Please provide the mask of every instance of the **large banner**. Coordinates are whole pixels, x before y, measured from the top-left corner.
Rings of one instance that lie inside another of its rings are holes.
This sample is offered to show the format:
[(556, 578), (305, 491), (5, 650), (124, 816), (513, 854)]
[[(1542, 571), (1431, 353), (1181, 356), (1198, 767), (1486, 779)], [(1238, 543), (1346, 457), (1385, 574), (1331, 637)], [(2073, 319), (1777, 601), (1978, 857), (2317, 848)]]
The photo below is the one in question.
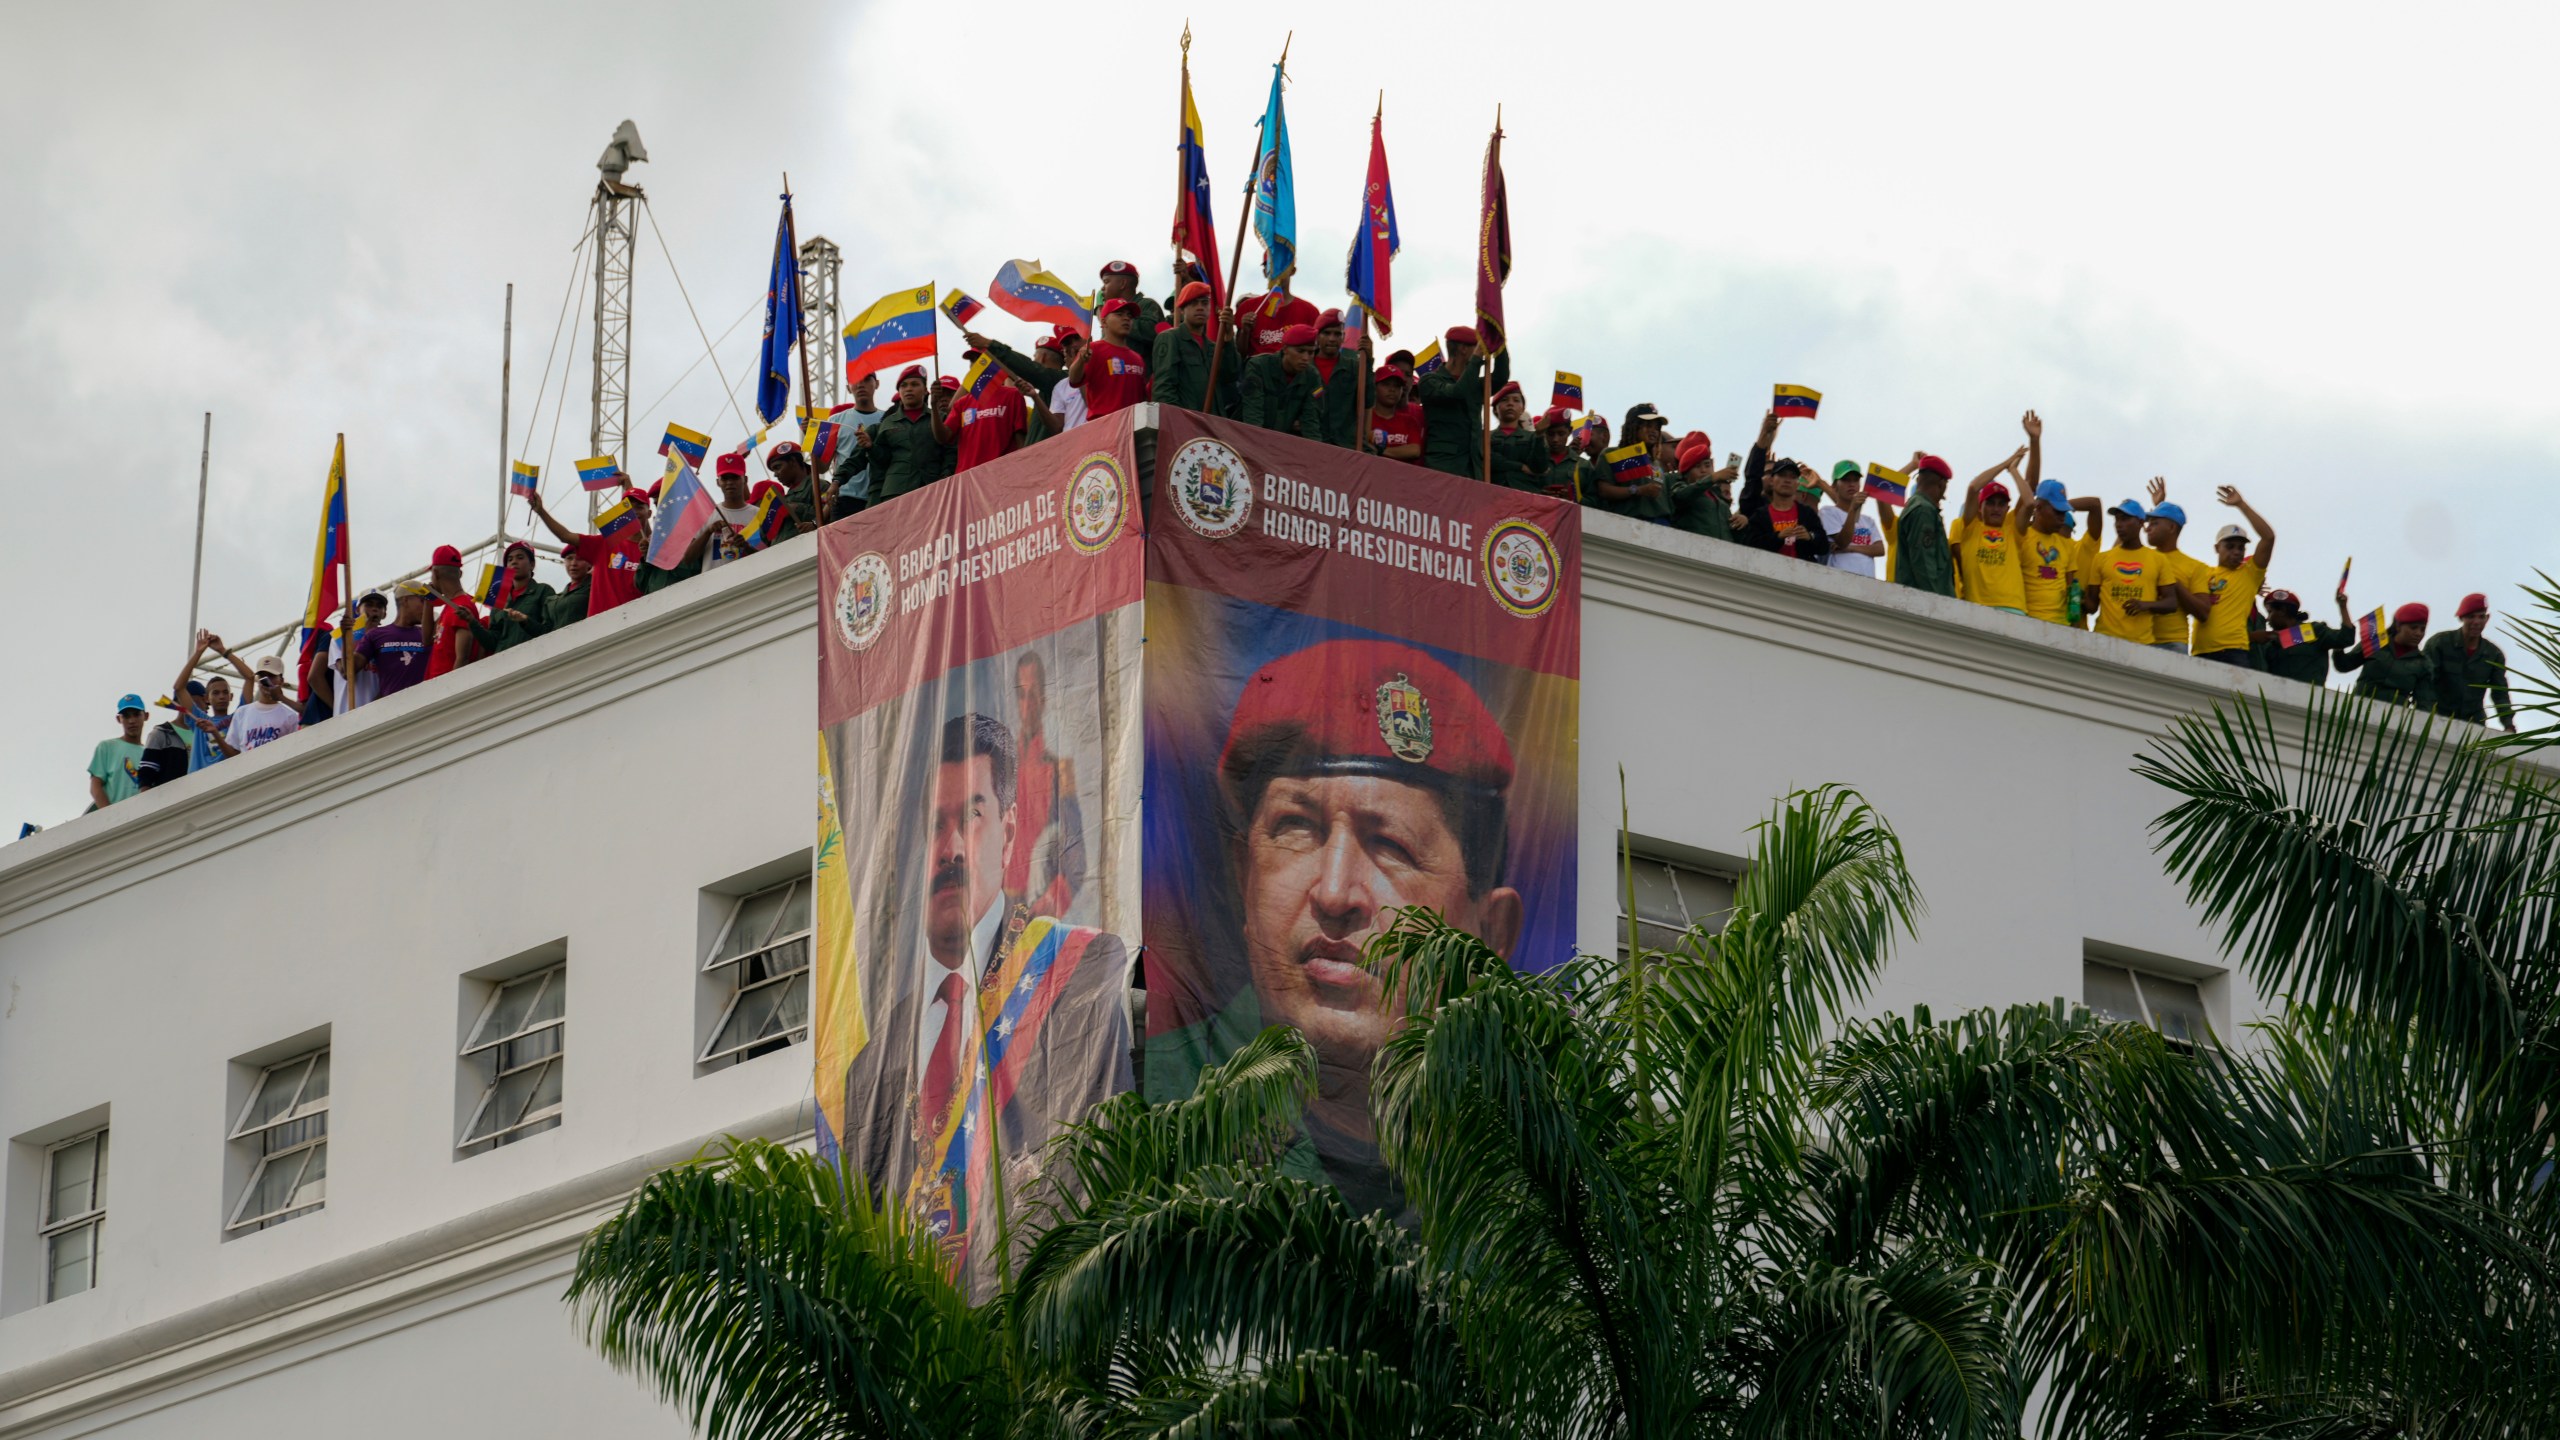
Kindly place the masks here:
[(1359, 1209), (1394, 1207), (1396, 1190), (1378, 1158), (1367, 1106), (1369, 1067), (1392, 1024), (1361, 950), (1401, 906), (1424, 905), (1487, 940), (1520, 968), (1545, 970), (1574, 952), (1580, 515), (1573, 505), (1163, 407), (1146, 571), (1146, 1089), (1152, 1099), (1187, 1094), (1200, 1071), (1270, 1024), (1296, 1025), (1321, 1055), (1320, 1095), (1286, 1164), (1309, 1179), (1331, 1179)]
[(820, 532), (820, 790), (815, 1044), (820, 1153), (847, 1163), (939, 1235), (974, 1282), (991, 1275), (999, 1228), (1036, 1201), (1045, 1142), (1132, 1078), (1126, 993), (1139, 905), (1139, 665), (1144, 541), (1133, 470), (1131, 415), (1127, 411), (901, 498)]

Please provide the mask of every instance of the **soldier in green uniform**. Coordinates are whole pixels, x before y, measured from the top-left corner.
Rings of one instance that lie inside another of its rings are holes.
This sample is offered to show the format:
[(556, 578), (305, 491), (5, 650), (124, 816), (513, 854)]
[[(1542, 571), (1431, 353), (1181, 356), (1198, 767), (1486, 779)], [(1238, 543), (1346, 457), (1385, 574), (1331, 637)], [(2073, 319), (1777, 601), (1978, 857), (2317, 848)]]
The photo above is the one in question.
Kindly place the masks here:
[(856, 439), (870, 477), (870, 504), (882, 503), (922, 487), (945, 474), (945, 448), (934, 437), (933, 411), (928, 403), (928, 383), (922, 366), (910, 366), (900, 375), (895, 392), (896, 403), (878, 424), (858, 432)]
[(1547, 487), (1546, 475), (1550, 465), (1548, 448), (1538, 431), (1525, 423), (1525, 397), (1517, 382), (1506, 382), (1494, 394), (1493, 409), (1497, 426), (1490, 437), (1493, 482), (1509, 488), (1543, 495)]
[(1312, 361), (1317, 334), (1312, 326), (1297, 323), (1284, 329), (1279, 350), (1254, 356), (1246, 361), (1242, 383), (1240, 418), (1246, 423), (1318, 441), (1323, 439), (1323, 384)]
[(1365, 333), (1362, 347), (1346, 346), (1343, 313), (1336, 308), (1322, 311), (1315, 328), (1317, 339), (1311, 358), (1323, 384), (1321, 431), (1324, 442), (1348, 448), (1353, 442), (1362, 368), (1369, 363)]
[(562, 559), (570, 584), (543, 602), (541, 614), (541, 633), (549, 634), (587, 617), (592, 563), (578, 554), (563, 552)]
[(1889, 541), (1894, 583), (1952, 598), (1955, 593), (1953, 560), (1947, 541), (1948, 528), (1941, 510), (1952, 469), (1946, 461), (1934, 455), (1916, 452), (1909, 463), (1910, 499), (1902, 508), (1880, 500), (1880, 521)]
[(1542, 477), (1544, 493), (1578, 504), (1593, 504), (1596, 500), (1596, 464), (1575, 450), (1572, 443), (1572, 418), (1568, 410), (1558, 407), (1546, 411), (1537, 422), (1537, 431), (1544, 449), (1547, 467)]
[(2388, 642), (2375, 654), (2367, 657), (2359, 649), (2340, 655), (2336, 668), (2357, 673), (2354, 694), (2396, 705), (2406, 705), (2430, 712), (2436, 709), (2435, 667), (2422, 647), (2430, 612), (2425, 604), (2413, 602), (2400, 607), (2392, 613)]
[[(2255, 642), (2257, 669), (2317, 687), (2325, 686), (2329, 674), (2343, 653), (2354, 649), (2357, 634), (2346, 612), (2344, 596), (2339, 597), (2340, 625), (2332, 627), (2309, 621), (2298, 597), (2286, 590), (2270, 590), (2262, 600), (2268, 628)], [(2298, 628), (2301, 637), (2288, 646), (2282, 637)]]
[(2484, 593), (2466, 595), (2457, 608), (2458, 629), (2428, 638), (2423, 648), (2435, 676), (2435, 708), (2440, 714), (2486, 726), (2488, 704), (2494, 702), (2501, 728), (2511, 734), (2516, 730), (2502, 649), (2484, 637), (2489, 612)]
[(1136, 312), (1130, 333), (1132, 337), (1131, 348), (1147, 353), (1159, 328), (1166, 319), (1164, 307), (1154, 300), (1139, 293), (1139, 275), (1136, 267), (1126, 261), (1116, 260), (1101, 266), (1099, 290), (1095, 302), (1097, 313), (1102, 302), (1116, 298), (1129, 300)]
[[(1415, 388), (1425, 424), (1424, 464), (1443, 473), (1482, 479), (1483, 412), (1485, 377), (1477, 332), (1469, 326), (1448, 329), (1444, 337), (1446, 362), (1442, 368), (1419, 379)], [(1495, 358), (1490, 382), (1496, 390), (1509, 381), (1510, 363), (1507, 349)]]
[(554, 588), (534, 578), (535, 551), (529, 542), (513, 541), (503, 552), (510, 591), (502, 604), (493, 604), (486, 619), (463, 611), (474, 638), (487, 653), (502, 652), (546, 633), (549, 602), (554, 598)]
[(1712, 441), (1703, 431), (1693, 431), (1682, 438), (1675, 452), (1676, 477), (1668, 487), (1670, 512), (1666, 523), (1685, 532), (1732, 541), (1738, 528), (1733, 515), (1730, 486), (1736, 474), (1735, 467), (1718, 468), (1714, 462)]
[(1218, 316), (1224, 339), (1215, 342), (1219, 351), (1216, 404), (1209, 403), (1212, 343), (1209, 337), (1211, 302), (1209, 286), (1197, 280), (1185, 286), (1175, 299), (1176, 325), (1155, 337), (1149, 367), (1152, 401), (1223, 416), (1234, 415), (1242, 365), (1232, 337), (1233, 319), (1231, 313)]

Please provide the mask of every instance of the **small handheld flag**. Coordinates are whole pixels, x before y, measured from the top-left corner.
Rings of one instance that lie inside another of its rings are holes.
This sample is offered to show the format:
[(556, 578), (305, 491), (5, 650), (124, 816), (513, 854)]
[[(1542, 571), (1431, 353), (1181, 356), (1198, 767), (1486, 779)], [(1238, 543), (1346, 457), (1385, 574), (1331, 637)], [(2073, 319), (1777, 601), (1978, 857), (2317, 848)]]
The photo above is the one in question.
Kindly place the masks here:
[(992, 382), (996, 369), (992, 353), (981, 351), (962, 377), (962, 391), (972, 399), (981, 397)]
[(934, 286), (928, 285), (894, 292), (881, 298), (854, 318), (843, 330), (845, 376), (849, 384), (880, 370), (902, 364), (930, 359), (935, 354)]
[(1654, 467), (1651, 448), (1642, 442), (1637, 442), (1603, 452), (1602, 460), (1609, 466), (1613, 479), (1622, 484), (1636, 484), (1652, 479)]
[(2378, 607), (2371, 612), (2359, 618), (2357, 624), (2359, 649), (2366, 658), (2372, 658), (2381, 652), (2389, 629), (2384, 608)]
[(782, 538), (784, 523), (788, 515), (781, 488), (769, 482), (759, 487), (760, 494), (755, 514), (743, 531), (742, 538), (748, 550), (753, 551), (767, 547)]
[(1821, 398), (1820, 392), (1802, 386), (1779, 384), (1774, 387), (1773, 410), (1781, 418), (1815, 418)]
[(601, 536), (613, 536), (636, 522), (640, 517), (640, 509), (626, 496), (597, 516), (597, 533)]
[[(994, 305), (1022, 321), (1063, 326), (1085, 334), (1091, 333), (1094, 303), (1090, 297), (1075, 291), (1061, 278), (1045, 270), (1039, 260), (1007, 260), (990, 285)], [(1152, 345), (1152, 337), (1140, 337), (1145, 344)]]
[(821, 471), (835, 460), (844, 432), (843, 424), (837, 418), (842, 412), (854, 407), (849, 403), (822, 410), (799, 408), (798, 413), (803, 422), (802, 449), (809, 464)]
[(497, 564), (484, 561), (477, 580), (470, 593), (475, 601), (484, 606), (490, 604), (497, 591), (499, 576), (503, 573)]
[(1571, 436), (1572, 442), (1577, 446), (1585, 444), (1590, 440), (1595, 431), (1596, 414), (1586, 414), (1574, 424)]
[(670, 423), (657, 453), (673, 461), (679, 453), (683, 463), (699, 468), (705, 458), (710, 440), (709, 435)]
[(1870, 462), (1863, 488), (1865, 494), (1878, 500), (1898, 504), (1907, 502), (1909, 479), (1908, 473)]
[(1582, 376), (1559, 370), (1555, 374), (1551, 407), (1575, 411), (1585, 410)]
[(608, 455), (595, 457), (575, 462), (575, 467), (584, 491), (595, 492), (620, 488), (623, 478), (618, 462), (615, 457)]
[(1417, 378), (1437, 372), (1445, 367), (1445, 359), (1441, 353), (1440, 340), (1434, 339), (1416, 356), (1415, 373)]
[(2352, 556), (2348, 556), (2343, 565), (2336, 593), (2342, 596), (2346, 593), (2352, 566)]
[(2295, 625), (2275, 632), (2274, 637), (2280, 648), (2289, 649), (2312, 638), (2308, 625)]
[(540, 467), (520, 461), (512, 462), (509, 486), (511, 494), (531, 498), (538, 494)]
[(967, 328), (976, 315), (985, 310), (985, 304), (964, 292), (954, 289), (946, 292), (940, 306), (941, 311), (958, 327)]

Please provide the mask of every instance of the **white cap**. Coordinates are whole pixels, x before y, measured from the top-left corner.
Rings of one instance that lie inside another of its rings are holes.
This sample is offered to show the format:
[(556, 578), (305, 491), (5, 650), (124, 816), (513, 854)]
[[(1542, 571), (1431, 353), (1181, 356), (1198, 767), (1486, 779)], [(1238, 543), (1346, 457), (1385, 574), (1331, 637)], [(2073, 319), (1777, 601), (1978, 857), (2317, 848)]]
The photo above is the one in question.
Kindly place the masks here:
[(261, 656), (254, 662), (253, 669), (257, 675), (272, 675), (281, 678), (285, 672), (285, 664), (280, 655)]
[(2237, 524), (2226, 524), (2217, 532), (2215, 541), (2217, 545), (2223, 541), (2233, 539), (2246, 539), (2246, 532)]

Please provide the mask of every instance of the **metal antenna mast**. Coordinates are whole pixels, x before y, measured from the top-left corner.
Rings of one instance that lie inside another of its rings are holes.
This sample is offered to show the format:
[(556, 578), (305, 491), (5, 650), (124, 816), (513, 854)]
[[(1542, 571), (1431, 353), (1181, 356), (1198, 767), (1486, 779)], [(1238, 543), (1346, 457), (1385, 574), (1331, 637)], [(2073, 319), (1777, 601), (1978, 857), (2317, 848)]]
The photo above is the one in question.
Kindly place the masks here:
[(811, 379), (814, 406), (831, 407), (838, 402), (838, 368), (833, 359), (840, 324), (839, 293), (841, 254), (836, 244), (822, 236), (814, 236), (801, 243), (799, 250), (802, 303), (800, 357), (804, 374)]
[(598, 162), (600, 176), (592, 203), (591, 227), (596, 240), (591, 401), (590, 454), (615, 456), (627, 465), (632, 282), (636, 252), (636, 210), (646, 202), (644, 190), (621, 179), (630, 165), (648, 160), (633, 122), (623, 121)]

